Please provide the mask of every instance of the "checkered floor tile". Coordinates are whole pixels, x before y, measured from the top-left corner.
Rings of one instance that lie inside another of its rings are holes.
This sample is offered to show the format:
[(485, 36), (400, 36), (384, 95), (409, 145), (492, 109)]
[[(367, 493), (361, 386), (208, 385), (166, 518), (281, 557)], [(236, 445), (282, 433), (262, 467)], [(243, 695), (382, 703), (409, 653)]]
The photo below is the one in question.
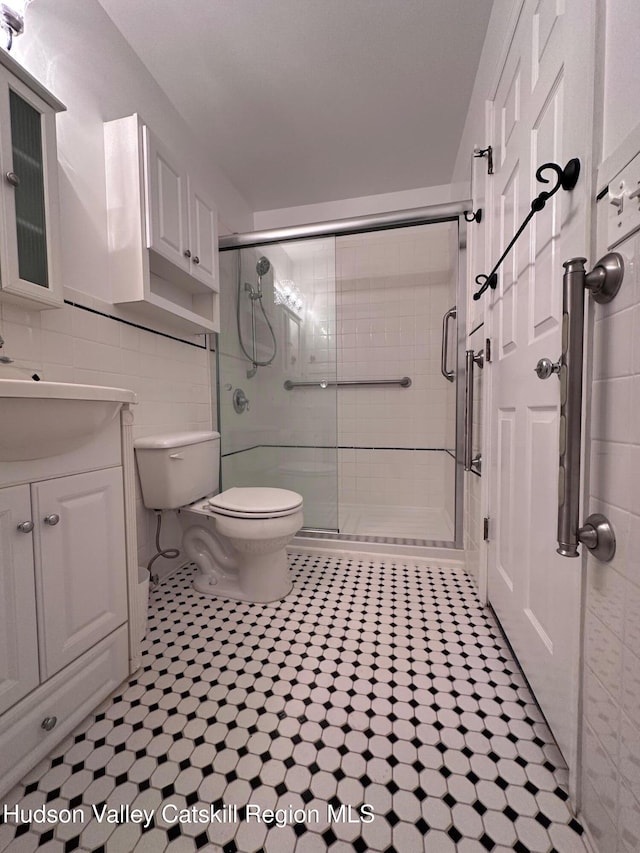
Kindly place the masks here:
[[(390, 853), (583, 852), (582, 828), (572, 814), (566, 791), (567, 773), (550, 733), (490, 612), (480, 606), (473, 583), (460, 569), (429, 569), (400, 560), (294, 554), (290, 559), (296, 585), (287, 599), (268, 606), (202, 597), (191, 588), (192, 568), (185, 569), (153, 590), (142, 668), (4, 799), (11, 814), (0, 822), (0, 851), (106, 851), (110, 853), (202, 850), (229, 853), (347, 853), (373, 851)], [(38, 807), (54, 811), (57, 821), (39, 822)]]

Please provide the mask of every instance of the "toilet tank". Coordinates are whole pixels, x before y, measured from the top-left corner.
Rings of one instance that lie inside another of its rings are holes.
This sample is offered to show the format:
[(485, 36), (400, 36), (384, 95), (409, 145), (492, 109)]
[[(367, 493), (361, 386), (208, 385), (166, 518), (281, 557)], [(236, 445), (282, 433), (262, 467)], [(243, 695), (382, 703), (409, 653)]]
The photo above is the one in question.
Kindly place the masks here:
[(211, 431), (190, 431), (144, 437), (135, 440), (134, 445), (144, 504), (149, 509), (175, 509), (189, 504), (204, 497), (218, 492), (220, 456), (220, 433)]

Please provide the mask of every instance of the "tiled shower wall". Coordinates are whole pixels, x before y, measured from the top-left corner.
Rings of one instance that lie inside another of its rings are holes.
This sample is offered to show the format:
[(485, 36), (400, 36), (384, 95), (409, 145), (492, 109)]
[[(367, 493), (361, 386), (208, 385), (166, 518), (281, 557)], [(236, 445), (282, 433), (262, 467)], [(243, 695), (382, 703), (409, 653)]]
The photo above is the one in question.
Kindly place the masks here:
[[(194, 345), (126, 324), (118, 320), (69, 305), (59, 309), (38, 311), (25, 309), (2, 303), (0, 307), (0, 332), (6, 341), (2, 352), (15, 360), (8, 368), (0, 364), (0, 375), (9, 378), (26, 378), (35, 372), (44, 380), (129, 388), (138, 394), (138, 403), (134, 408), (134, 437), (181, 430), (211, 428), (209, 356), (202, 337), (194, 338)], [(137, 526), (139, 559), (142, 566), (154, 552), (155, 516), (144, 508), (138, 487), (137, 500)], [(163, 528), (163, 546), (179, 545), (180, 537), (174, 515), (166, 513)], [(82, 304), (104, 311), (110, 307), (85, 295)], [(173, 565), (169, 560), (154, 564), (154, 571), (168, 572)]]
[[(589, 512), (601, 511), (612, 521), (617, 539), (617, 551), (612, 563), (604, 564), (589, 556), (587, 565), (584, 646), (582, 778), (582, 809), (586, 824), (601, 853), (636, 853), (640, 846), (640, 508), (638, 485), (640, 481), (640, 282), (638, 272), (640, 261), (640, 236), (633, 236), (615, 250), (623, 254), (626, 274), (619, 294), (609, 305), (595, 305), (593, 398), (591, 404), (591, 459)], [(607, 208), (606, 197), (598, 206), (600, 225)], [(599, 240), (598, 257), (607, 250), (606, 240)]]

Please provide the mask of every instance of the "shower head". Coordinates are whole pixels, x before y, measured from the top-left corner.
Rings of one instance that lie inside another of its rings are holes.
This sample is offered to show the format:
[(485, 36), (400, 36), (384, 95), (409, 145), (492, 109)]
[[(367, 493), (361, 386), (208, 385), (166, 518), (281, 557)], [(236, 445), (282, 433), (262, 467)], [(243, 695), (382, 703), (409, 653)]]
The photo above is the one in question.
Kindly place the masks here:
[(258, 276), (261, 277), (267, 274), (271, 268), (271, 264), (269, 260), (265, 256), (261, 256), (256, 265), (256, 271)]

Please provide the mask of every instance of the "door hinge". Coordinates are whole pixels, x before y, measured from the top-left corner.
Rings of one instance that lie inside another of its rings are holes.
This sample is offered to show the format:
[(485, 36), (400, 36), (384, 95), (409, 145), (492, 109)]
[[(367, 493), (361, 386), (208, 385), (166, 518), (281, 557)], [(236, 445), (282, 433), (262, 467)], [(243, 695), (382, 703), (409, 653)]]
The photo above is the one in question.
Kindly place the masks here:
[(483, 522), (483, 541), (487, 542), (488, 540), (489, 542), (489, 519), (488, 517), (484, 517)]
[(491, 339), (486, 337), (485, 342), (485, 347), (484, 354), (485, 362), (491, 362)]

